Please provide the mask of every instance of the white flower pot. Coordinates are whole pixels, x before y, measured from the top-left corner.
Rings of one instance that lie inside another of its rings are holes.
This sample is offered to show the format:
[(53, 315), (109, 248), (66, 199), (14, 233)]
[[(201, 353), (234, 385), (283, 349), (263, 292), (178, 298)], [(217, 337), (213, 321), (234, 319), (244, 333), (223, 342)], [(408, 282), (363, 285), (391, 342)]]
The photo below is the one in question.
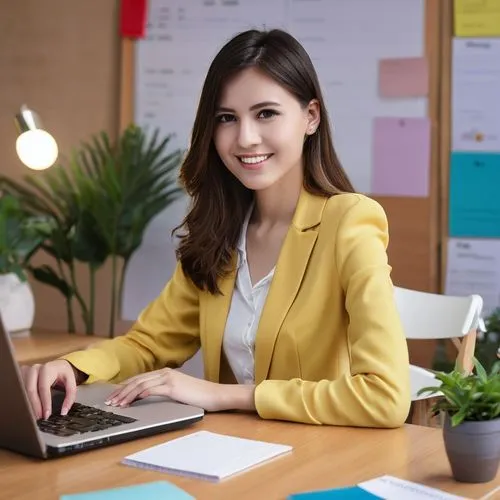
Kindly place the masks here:
[(34, 297), (29, 283), (20, 281), (17, 275), (13, 273), (0, 275), (0, 313), (6, 331), (14, 335), (30, 334), (29, 333), (33, 325), (35, 310), (35, 306)]

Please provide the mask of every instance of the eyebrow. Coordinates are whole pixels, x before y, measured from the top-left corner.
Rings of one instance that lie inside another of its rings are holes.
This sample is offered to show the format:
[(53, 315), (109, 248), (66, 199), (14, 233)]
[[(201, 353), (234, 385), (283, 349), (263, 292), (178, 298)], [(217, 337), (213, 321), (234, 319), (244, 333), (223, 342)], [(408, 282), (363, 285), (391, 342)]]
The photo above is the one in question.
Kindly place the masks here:
[[(272, 101), (265, 101), (253, 105), (249, 108), (251, 112), (252, 111), (266, 107), (270, 106), (279, 107), (280, 107), (280, 104), (276, 102)], [(235, 110), (230, 108), (224, 107), (218, 107), (216, 111), (219, 112), (226, 112), (235, 113)]]

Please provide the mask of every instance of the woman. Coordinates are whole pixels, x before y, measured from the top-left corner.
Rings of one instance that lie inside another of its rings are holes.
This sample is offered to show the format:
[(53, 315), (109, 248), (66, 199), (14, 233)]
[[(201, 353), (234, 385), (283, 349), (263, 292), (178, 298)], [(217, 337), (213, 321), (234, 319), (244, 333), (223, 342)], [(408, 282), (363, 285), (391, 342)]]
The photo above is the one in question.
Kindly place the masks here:
[[(212, 62), (204, 84), (193, 129), (190, 148), (181, 170), (181, 178), (193, 204), (179, 231), (178, 266), (160, 296), (144, 310), (128, 334), (43, 365), (23, 368), (23, 376), (37, 417), (51, 415), (50, 386), (59, 382), (67, 391), (62, 413), (66, 413), (74, 400), (76, 384), (104, 380), (123, 384), (106, 402), (113, 406), (123, 406), (150, 395), (162, 395), (212, 411), (231, 410), (257, 411), (261, 417), (309, 423), (356, 426), (395, 427), (404, 423), (409, 409), (409, 371), (407, 347), (394, 302), (386, 249), (388, 238), (387, 221), (382, 208), (369, 198), (355, 193), (333, 150), (327, 113), (315, 71), (306, 51), (291, 35), (279, 30), (264, 32), (253, 30), (237, 35), (223, 47)], [(174, 371), (202, 347), (206, 381)]]

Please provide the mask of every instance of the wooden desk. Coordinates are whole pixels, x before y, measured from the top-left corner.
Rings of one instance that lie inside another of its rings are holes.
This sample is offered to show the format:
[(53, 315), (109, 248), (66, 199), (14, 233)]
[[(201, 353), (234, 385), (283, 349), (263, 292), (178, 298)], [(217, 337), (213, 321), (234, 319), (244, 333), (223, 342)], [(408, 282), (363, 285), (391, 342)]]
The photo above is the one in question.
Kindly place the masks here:
[(69, 334), (65, 332), (39, 331), (33, 331), (30, 336), (24, 337), (13, 338), (12, 341), (14, 347), (16, 358), (20, 364), (26, 364), (43, 363), (73, 351), (84, 349), (93, 344), (104, 339), (94, 336), (87, 336), (80, 334)]
[[(186, 429), (51, 461), (36, 460), (0, 450), (0, 489), (2, 498), (13, 500), (55, 500), (60, 495), (135, 484), (151, 481), (166, 480), (176, 484), (198, 499), (223, 500), (285, 499), (287, 495), (295, 492), (354, 484), (384, 474), (389, 474), (439, 488), (449, 492), (472, 498), (479, 498), (500, 485), (500, 473), (493, 482), (485, 484), (462, 484), (453, 481), (445, 453), (440, 430), (417, 426), (409, 426), (394, 430), (386, 430), (322, 427), (262, 420), (254, 415), (228, 414), (208, 414), (204, 420)], [(214, 483), (120, 465), (120, 460), (127, 455), (193, 431), (202, 429), (254, 439), (291, 444), (295, 449), (290, 453), (219, 483)]]

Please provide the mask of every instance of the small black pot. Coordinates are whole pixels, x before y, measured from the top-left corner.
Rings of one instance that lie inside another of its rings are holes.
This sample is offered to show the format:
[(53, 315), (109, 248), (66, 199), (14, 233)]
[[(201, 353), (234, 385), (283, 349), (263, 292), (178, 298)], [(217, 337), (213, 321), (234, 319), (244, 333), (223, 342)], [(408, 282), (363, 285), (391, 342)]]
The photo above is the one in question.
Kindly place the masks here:
[(451, 418), (446, 414), (443, 433), (446, 450), (454, 478), (458, 481), (470, 483), (484, 483), (494, 479), (498, 470), (500, 459), (500, 418), (488, 421), (466, 421), (455, 427), (451, 427)]

